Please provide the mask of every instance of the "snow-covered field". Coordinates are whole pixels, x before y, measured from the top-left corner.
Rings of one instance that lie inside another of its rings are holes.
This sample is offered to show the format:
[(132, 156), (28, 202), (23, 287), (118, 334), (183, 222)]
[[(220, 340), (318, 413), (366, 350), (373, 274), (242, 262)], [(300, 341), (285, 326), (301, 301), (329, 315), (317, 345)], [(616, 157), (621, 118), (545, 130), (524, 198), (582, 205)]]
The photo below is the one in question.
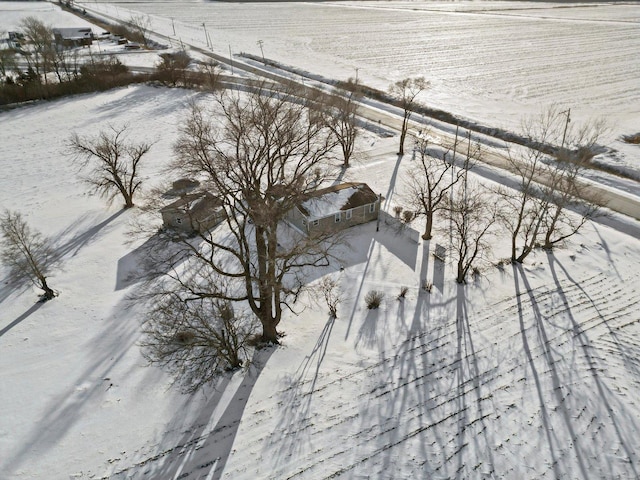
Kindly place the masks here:
[(433, 86), (421, 99), (427, 104), (494, 127), (517, 129), (524, 115), (538, 112), (554, 102), (571, 109), (574, 120), (582, 121), (595, 116), (604, 116), (613, 128), (605, 143), (619, 152), (610, 161), (637, 167), (640, 163), (639, 148), (619, 142), (620, 135), (640, 132), (640, 6), (639, 2), (611, 3), (475, 2), (399, 1), (231, 3), (194, 0), (156, 2), (126, 1), (115, 4), (87, 2), (87, 8), (103, 9), (122, 18), (131, 16), (124, 7), (150, 15), (152, 28), (163, 31), (184, 41), (206, 45), (204, 22), (214, 50), (223, 55), (244, 52), (261, 55), (257, 41), (262, 39), (265, 57), (332, 78), (345, 79), (357, 75), (365, 83), (385, 90), (391, 82), (410, 76), (424, 75)]
[[(283, 320), (283, 346), (256, 354), (254, 367), (202, 393), (186, 397), (170, 387), (171, 380), (161, 369), (147, 366), (137, 344), (143, 310), (126, 299), (137, 287), (125, 278), (135, 264), (135, 249), (142, 240), (129, 238), (131, 214), (86, 193), (75, 166), (64, 154), (64, 141), (71, 132), (94, 133), (110, 124), (130, 123), (133, 137), (155, 140), (144, 175), (149, 183), (159, 179), (159, 170), (171, 157), (171, 147), (190, 99), (204, 97), (185, 90), (138, 86), (27, 106), (0, 114), (0, 208), (19, 209), (32, 225), (53, 238), (64, 259), (49, 281), (60, 297), (40, 305), (33, 289), (4, 283), (5, 271), (0, 273), (0, 479), (39, 478), (187, 479), (450, 478), (638, 478), (640, 474), (640, 328), (638, 270), (640, 263), (640, 225), (628, 220), (625, 234), (600, 224), (591, 224), (567, 246), (549, 255), (536, 251), (522, 269), (492, 268), (464, 288), (454, 283), (451, 264), (438, 261), (430, 254), (448, 239), (441, 234), (429, 243), (418, 241), (421, 224), (399, 230), (391, 220), (383, 221), (379, 233), (371, 223), (354, 229), (340, 269), (336, 263), (328, 274), (340, 282), (343, 299), (336, 320), (330, 320), (324, 308), (313, 305)], [(367, 133), (360, 143), (361, 158), (348, 171), (344, 180), (364, 181), (387, 198), (386, 212), (402, 202), (403, 179), (412, 156), (396, 157), (397, 137), (381, 139)], [(386, 291), (381, 310), (367, 311), (362, 297), (372, 288)], [(503, 240), (496, 240), (495, 258), (507, 257)], [(405, 301), (395, 299), (402, 285), (411, 287)], [(419, 288), (426, 279), (434, 285), (430, 294)]]

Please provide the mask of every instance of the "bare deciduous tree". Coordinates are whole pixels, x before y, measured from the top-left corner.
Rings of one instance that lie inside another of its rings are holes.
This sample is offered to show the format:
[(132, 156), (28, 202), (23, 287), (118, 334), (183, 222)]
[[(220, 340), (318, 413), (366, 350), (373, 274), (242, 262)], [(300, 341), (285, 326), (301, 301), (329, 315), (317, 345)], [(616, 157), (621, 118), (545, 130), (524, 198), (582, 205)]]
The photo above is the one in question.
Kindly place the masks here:
[(0, 82), (5, 82), (9, 74), (17, 67), (15, 50), (3, 48), (0, 51)]
[(468, 273), (480, 260), (484, 259), (491, 250), (491, 246), (488, 240), (497, 217), (497, 209), (495, 203), (480, 186), (470, 182), (465, 178), (464, 182), (455, 189), (453, 197), (445, 211), (451, 226), (452, 249), (457, 262), (457, 268), (456, 283), (466, 283)]
[(217, 61), (213, 60), (206, 60), (200, 64), (198, 69), (202, 80), (201, 83), (202, 87), (206, 90), (212, 92), (220, 88), (220, 84), (221, 66)]
[[(509, 155), (511, 169), (518, 177), (519, 185), (517, 190), (499, 189), (505, 205), (500, 219), (511, 235), (511, 261), (522, 263), (544, 237), (543, 247), (549, 249), (577, 233), (584, 224), (599, 213), (599, 205), (582, 201), (580, 175), (587, 167), (595, 149), (598, 139), (607, 128), (600, 120), (569, 128), (569, 111), (560, 112), (558, 106), (551, 106), (540, 114), (526, 119), (523, 123), (523, 129), (531, 143), (517, 155)], [(568, 211), (572, 207), (576, 207), (577, 213)]]
[(148, 47), (148, 33), (151, 26), (151, 21), (149, 16), (140, 14), (141, 15), (132, 15), (129, 20), (129, 24), (132, 28), (134, 34), (132, 40), (141, 43), (146, 47)]
[(321, 297), (329, 311), (329, 315), (334, 318), (337, 318), (337, 311), (338, 305), (342, 302), (342, 298), (339, 291), (338, 292), (339, 285), (337, 281), (329, 276), (325, 276), (320, 282), (318, 286), (319, 294), (317, 297)]
[(422, 239), (427, 240), (432, 239), (432, 232), (434, 216), (438, 211), (446, 208), (446, 198), (454, 185), (460, 181), (469, 167), (469, 155), (467, 157), (463, 168), (456, 168), (452, 152), (448, 151), (440, 152), (430, 151), (428, 137), (424, 135), (416, 139), (416, 150), (418, 154), (417, 163), (408, 170), (405, 181), (407, 190), (406, 196), (409, 204), (418, 215), (425, 215), (426, 223)]
[(349, 88), (347, 94), (339, 91), (334, 92), (327, 103), (325, 114), (329, 116), (327, 124), (335, 136), (342, 150), (344, 168), (349, 167), (351, 157), (352, 157), (358, 133), (357, 124), (357, 116), (358, 102), (361, 96), (357, 84), (353, 84), (352, 88)]
[(590, 220), (598, 216), (601, 210), (597, 200), (593, 203), (583, 201), (581, 191), (589, 187), (580, 182), (580, 177), (586, 166), (587, 158), (575, 157), (568, 161), (557, 161), (548, 171), (549, 183), (543, 189), (544, 198), (546, 202), (543, 220), (544, 224), (544, 239), (542, 245), (544, 249), (549, 250), (574, 235)]
[(243, 365), (247, 358), (247, 345), (254, 331), (254, 327), (246, 315), (237, 315), (229, 302), (208, 298), (201, 298), (196, 301), (188, 301), (176, 294), (171, 294), (159, 300), (148, 314), (143, 329), (144, 337), (141, 343), (145, 357), (151, 362), (166, 366), (175, 374), (177, 380), (187, 392), (192, 392), (225, 372), (239, 368)]
[(53, 44), (53, 29), (35, 17), (30, 16), (23, 19), (20, 23), (27, 45), (25, 49), (24, 57), (27, 64), (35, 73), (38, 81), (47, 84), (47, 75), (51, 70), (53, 59), (55, 55), (55, 48)]
[(56, 293), (49, 286), (46, 279), (56, 260), (56, 256), (49, 241), (30, 227), (19, 212), (13, 212), (6, 210), (0, 220), (0, 232), (2, 236), (0, 257), (5, 265), (9, 267), (12, 281), (19, 282), (27, 279), (31, 281), (44, 292), (42, 296), (43, 300), (49, 300), (55, 297)]
[(126, 209), (134, 206), (134, 196), (142, 182), (139, 169), (143, 157), (152, 148), (152, 143), (145, 142), (137, 143), (129, 142), (127, 138), (128, 125), (120, 127), (111, 126), (108, 130), (101, 131), (96, 137), (87, 136), (83, 137), (74, 132), (68, 143), (70, 154), (74, 156), (88, 172), (85, 180), (94, 187), (95, 191), (111, 200), (120, 193), (124, 200)]
[[(248, 94), (223, 92), (217, 95), (218, 117), (195, 105), (183, 126), (175, 150), (178, 157), (172, 169), (186, 177), (201, 179), (204, 186), (217, 196), (225, 212), (223, 224), (214, 232), (198, 232), (197, 240), (179, 242), (184, 252), (189, 252), (189, 262), (200, 275), (187, 277), (176, 265), (185, 260), (178, 255), (167, 259), (165, 270), (176, 288), (189, 294), (189, 299), (212, 298), (232, 302), (245, 302), (262, 323), (262, 341), (278, 343), (278, 328), (284, 309), (293, 309), (293, 304), (305, 287), (304, 271), (311, 268), (328, 265), (331, 240), (336, 236), (330, 232), (321, 232), (310, 237), (302, 236), (284, 224), (288, 212), (308, 195), (328, 173), (336, 141), (320, 115), (311, 115), (305, 98), (291, 86), (276, 92), (263, 86)], [(216, 282), (202, 282), (203, 278), (214, 278)], [(225, 284), (224, 290), (215, 286)]]
[(167, 85), (176, 86), (179, 84), (186, 85), (187, 81), (186, 75), (191, 59), (185, 51), (181, 51), (174, 53), (163, 53), (159, 55), (161, 58), (160, 62), (156, 65), (156, 72), (159, 80)]
[(398, 100), (403, 111), (403, 121), (401, 129), (399, 155), (404, 155), (404, 146), (408, 128), (408, 124), (412, 111), (415, 106), (416, 98), (423, 91), (428, 88), (429, 82), (423, 77), (418, 77), (414, 78), (407, 78), (397, 82), (390, 86), (389, 90), (390, 94)]

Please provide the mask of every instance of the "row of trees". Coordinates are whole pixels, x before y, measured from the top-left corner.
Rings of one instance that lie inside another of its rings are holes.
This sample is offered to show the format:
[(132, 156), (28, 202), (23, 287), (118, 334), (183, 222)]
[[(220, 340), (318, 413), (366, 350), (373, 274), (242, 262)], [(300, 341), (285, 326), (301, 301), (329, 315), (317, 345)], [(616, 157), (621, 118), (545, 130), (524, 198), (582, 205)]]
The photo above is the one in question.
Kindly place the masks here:
[[(549, 250), (577, 233), (587, 221), (600, 214), (600, 202), (584, 202), (581, 191), (585, 186), (580, 180), (581, 174), (588, 166), (597, 142), (606, 129), (602, 122), (591, 122), (570, 130), (557, 107), (553, 106), (539, 116), (527, 119), (524, 128), (531, 140), (530, 145), (509, 154), (509, 165), (517, 180), (517, 188), (499, 188), (493, 191), (483, 191), (479, 185), (469, 183), (467, 173), (476, 159), (480, 159), (482, 155), (478, 147), (472, 147), (469, 135), (466, 151), (456, 165), (457, 133), (452, 152), (430, 148), (427, 135), (416, 139), (416, 162), (407, 173), (405, 200), (416, 215), (425, 217), (425, 228), (422, 238), (428, 240), (432, 239), (434, 219), (441, 216), (441, 231), (449, 231), (452, 243), (451, 247), (457, 259), (457, 281), (462, 284), (476, 260), (490, 250), (490, 245), (486, 240), (492, 231), (494, 224), (499, 224), (510, 236), (510, 262), (522, 263), (537, 246)], [(542, 152), (540, 145), (560, 145), (552, 155)]]
[(22, 36), (20, 48), (0, 48), (0, 103), (13, 103), (36, 99), (51, 98), (76, 93), (106, 89), (134, 82), (147, 80), (147, 76), (134, 76), (115, 56), (99, 55), (94, 57), (89, 50), (86, 54), (77, 48), (67, 48), (54, 42), (53, 28), (34, 17), (27, 17), (19, 24)]

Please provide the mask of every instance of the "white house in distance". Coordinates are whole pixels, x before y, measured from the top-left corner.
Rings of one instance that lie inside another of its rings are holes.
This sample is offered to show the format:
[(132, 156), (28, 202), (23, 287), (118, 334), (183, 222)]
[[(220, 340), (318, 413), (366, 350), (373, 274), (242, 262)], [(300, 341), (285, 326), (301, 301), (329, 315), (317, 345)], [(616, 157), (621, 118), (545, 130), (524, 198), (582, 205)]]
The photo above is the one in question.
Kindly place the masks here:
[(310, 234), (322, 231), (339, 230), (378, 219), (380, 204), (380, 196), (372, 191), (366, 183), (355, 183), (351, 182), (336, 185), (311, 192), (308, 198), (295, 207), (288, 213), (287, 220), (294, 226), (305, 233)]
[(54, 37), (56, 44), (66, 47), (88, 46), (92, 44), (94, 38), (92, 30), (90, 27), (80, 27), (78, 28), (54, 28), (53, 31)]

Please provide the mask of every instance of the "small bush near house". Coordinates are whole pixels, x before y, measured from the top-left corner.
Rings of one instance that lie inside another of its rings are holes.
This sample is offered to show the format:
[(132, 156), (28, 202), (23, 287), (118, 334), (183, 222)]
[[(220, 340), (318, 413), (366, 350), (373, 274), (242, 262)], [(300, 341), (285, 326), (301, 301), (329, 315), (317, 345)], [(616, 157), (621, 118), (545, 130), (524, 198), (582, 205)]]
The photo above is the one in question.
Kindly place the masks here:
[(640, 144), (640, 133), (635, 133), (637, 134), (625, 135), (622, 138), (625, 143), (632, 144)]
[(378, 309), (384, 297), (384, 293), (376, 290), (372, 290), (367, 293), (365, 297), (365, 301), (368, 309)]
[(400, 218), (401, 212), (402, 214), (403, 207), (401, 206), (395, 206), (394, 209), (395, 216), (396, 218)]
[(402, 286), (399, 294), (397, 298), (398, 300), (403, 299), (405, 298), (407, 293), (408, 293), (409, 288), (405, 286)]
[(412, 211), (408, 210), (404, 210), (402, 213), (402, 216), (405, 223), (410, 223), (414, 218), (414, 214)]

